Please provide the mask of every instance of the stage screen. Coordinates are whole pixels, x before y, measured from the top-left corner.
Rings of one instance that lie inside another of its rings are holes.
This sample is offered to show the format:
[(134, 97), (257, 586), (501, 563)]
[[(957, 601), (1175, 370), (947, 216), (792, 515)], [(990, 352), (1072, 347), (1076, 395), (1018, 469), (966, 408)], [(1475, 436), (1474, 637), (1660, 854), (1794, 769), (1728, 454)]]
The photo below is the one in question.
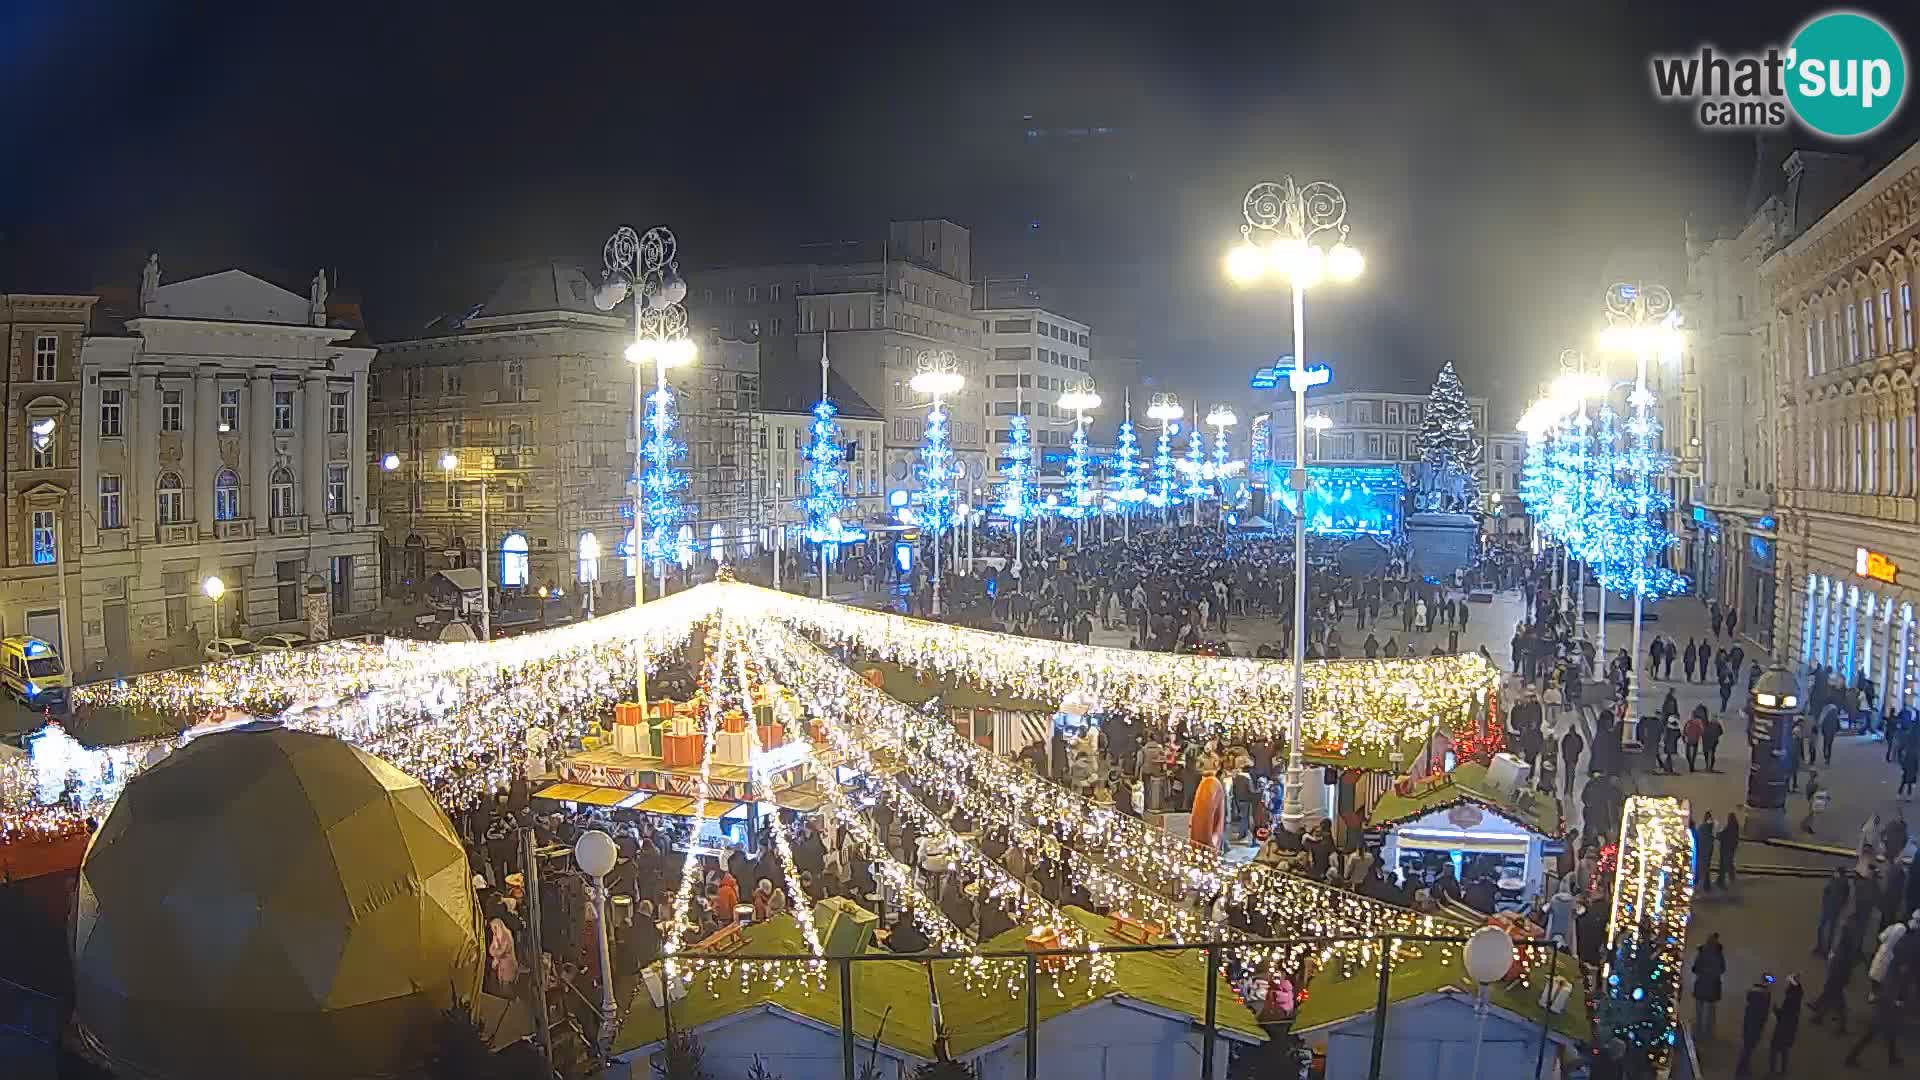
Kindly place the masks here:
[[(1402, 503), (1406, 485), (1397, 467), (1390, 465), (1309, 465), (1306, 522), (1309, 533), (1333, 536), (1396, 536), (1403, 530)], [(1278, 509), (1293, 513), (1295, 497), (1286, 480), (1286, 463), (1276, 463), (1271, 471), (1270, 502)]]

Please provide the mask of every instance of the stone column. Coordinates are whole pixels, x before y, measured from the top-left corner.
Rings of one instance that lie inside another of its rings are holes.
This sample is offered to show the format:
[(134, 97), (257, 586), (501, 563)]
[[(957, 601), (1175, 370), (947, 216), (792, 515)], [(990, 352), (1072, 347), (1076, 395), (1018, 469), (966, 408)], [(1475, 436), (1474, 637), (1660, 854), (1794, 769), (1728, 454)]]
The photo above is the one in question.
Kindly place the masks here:
[(270, 369), (256, 368), (250, 373), (247, 391), (250, 430), (247, 435), (248, 455), (248, 488), (256, 535), (266, 535), (270, 530), (270, 480), (274, 462), (272, 422), (273, 416), (273, 385)]
[(214, 485), (217, 462), (218, 391), (212, 368), (201, 367), (195, 374), (193, 386), (193, 415), (189, 434), (193, 475), (189, 482), (195, 495), (195, 515), (200, 535), (207, 539), (215, 534), (214, 499)]
[(368, 372), (358, 371), (354, 374), (349, 405), (350, 448), (347, 471), (350, 508), (354, 527), (365, 525), (369, 520), (367, 511), (368, 499)]
[(300, 393), (303, 414), (298, 435), (302, 451), (301, 485), (304, 489), (302, 503), (310, 529), (324, 528), (326, 467), (326, 420), (328, 388), (322, 371), (311, 370), (303, 374)]
[[(157, 447), (160, 397), (157, 366), (145, 366), (136, 368), (127, 405), (123, 412), (123, 426), (131, 422), (131, 426), (125, 427), (128, 464), (134, 474), (132, 488), (132, 504), (134, 511), (135, 542), (153, 543), (158, 541), (156, 490), (158, 472)], [(138, 522), (146, 522), (150, 527), (143, 527)]]

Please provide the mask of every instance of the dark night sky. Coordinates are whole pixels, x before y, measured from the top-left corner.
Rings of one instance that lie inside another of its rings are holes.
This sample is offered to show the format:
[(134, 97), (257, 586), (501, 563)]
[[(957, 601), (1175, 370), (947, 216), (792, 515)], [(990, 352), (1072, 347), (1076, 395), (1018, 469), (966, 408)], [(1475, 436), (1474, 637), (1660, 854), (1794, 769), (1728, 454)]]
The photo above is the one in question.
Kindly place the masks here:
[[(277, 270), (297, 285), (326, 263), (388, 337), (483, 296), (499, 260), (559, 254), (591, 263), (613, 224), (671, 224), (689, 266), (783, 257), (803, 240), (879, 237), (886, 217), (948, 216), (975, 230), (975, 274), (1031, 271), (1061, 306), (1124, 339), (1182, 391), (1224, 394), (1288, 346), (1284, 293), (1236, 294), (1219, 273), (1248, 185), (1287, 172), (1341, 183), (1370, 273), (1359, 287), (1310, 299), (1309, 341), (1348, 387), (1427, 382), (1442, 361), (1456, 360), (1471, 390), (1517, 406), (1552, 356), (1590, 331), (1608, 257), (1620, 249), (1677, 249), (1685, 215), (1736, 212), (1753, 155), (1746, 138), (1696, 132), (1684, 107), (1655, 105), (1644, 72), (1648, 52), (1777, 42), (1824, 4), (1271, 4), (1082, 16), (980, 6), (715, 5), (726, 15), (659, 16), (653, 4), (510, 4), (96, 4), (22, 0), (0, 18), (0, 270), (12, 289), (48, 289), (135, 278), (142, 250)], [(1092, 145), (1025, 141), (1026, 114), (1037, 124), (1120, 128)]]

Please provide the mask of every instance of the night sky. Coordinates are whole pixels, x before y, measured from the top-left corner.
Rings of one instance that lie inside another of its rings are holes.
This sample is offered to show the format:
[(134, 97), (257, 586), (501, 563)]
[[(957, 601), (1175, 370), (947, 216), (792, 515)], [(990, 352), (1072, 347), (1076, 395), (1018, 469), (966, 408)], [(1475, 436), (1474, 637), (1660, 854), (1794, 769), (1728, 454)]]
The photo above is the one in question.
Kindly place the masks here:
[[(947, 216), (974, 230), (975, 275), (1031, 273), (1047, 301), (1095, 324), (1096, 346), (1130, 347), (1181, 392), (1221, 396), (1289, 346), (1285, 293), (1238, 294), (1220, 274), (1247, 186), (1286, 173), (1340, 183), (1370, 272), (1360, 285), (1310, 298), (1309, 344), (1345, 387), (1422, 388), (1448, 359), (1504, 412), (1518, 407), (1559, 348), (1589, 340), (1608, 266), (1648, 252), (1677, 256), (1687, 216), (1709, 224), (1737, 217), (1753, 159), (1749, 138), (1697, 132), (1685, 107), (1656, 104), (1645, 76), (1648, 52), (1779, 42), (1822, 4), (1274, 4), (1056, 16), (984, 5), (712, 5), (720, 14), (657, 15), (657, 4), (389, 3), (6, 4), (0, 23), (0, 285), (25, 292), (134, 281), (145, 249), (172, 266), (222, 262), (263, 270), (299, 287), (323, 263), (362, 301), (378, 337), (408, 336), (434, 314), (478, 302), (505, 261), (554, 255), (597, 266), (599, 243), (617, 223), (673, 226), (687, 267), (785, 258), (807, 240), (880, 239), (886, 218)], [(1028, 128), (1114, 128), (1099, 138), (1028, 138)]]

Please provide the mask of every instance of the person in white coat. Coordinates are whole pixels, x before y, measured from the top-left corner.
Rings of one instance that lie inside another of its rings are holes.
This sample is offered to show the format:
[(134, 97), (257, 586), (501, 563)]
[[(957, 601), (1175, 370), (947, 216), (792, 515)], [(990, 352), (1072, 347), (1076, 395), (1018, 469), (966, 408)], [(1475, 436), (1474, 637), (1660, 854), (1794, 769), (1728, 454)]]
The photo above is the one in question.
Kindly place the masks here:
[(1431, 629), (1429, 622), (1429, 610), (1426, 600), (1422, 598), (1416, 602), (1415, 613), (1415, 626), (1423, 632)]

